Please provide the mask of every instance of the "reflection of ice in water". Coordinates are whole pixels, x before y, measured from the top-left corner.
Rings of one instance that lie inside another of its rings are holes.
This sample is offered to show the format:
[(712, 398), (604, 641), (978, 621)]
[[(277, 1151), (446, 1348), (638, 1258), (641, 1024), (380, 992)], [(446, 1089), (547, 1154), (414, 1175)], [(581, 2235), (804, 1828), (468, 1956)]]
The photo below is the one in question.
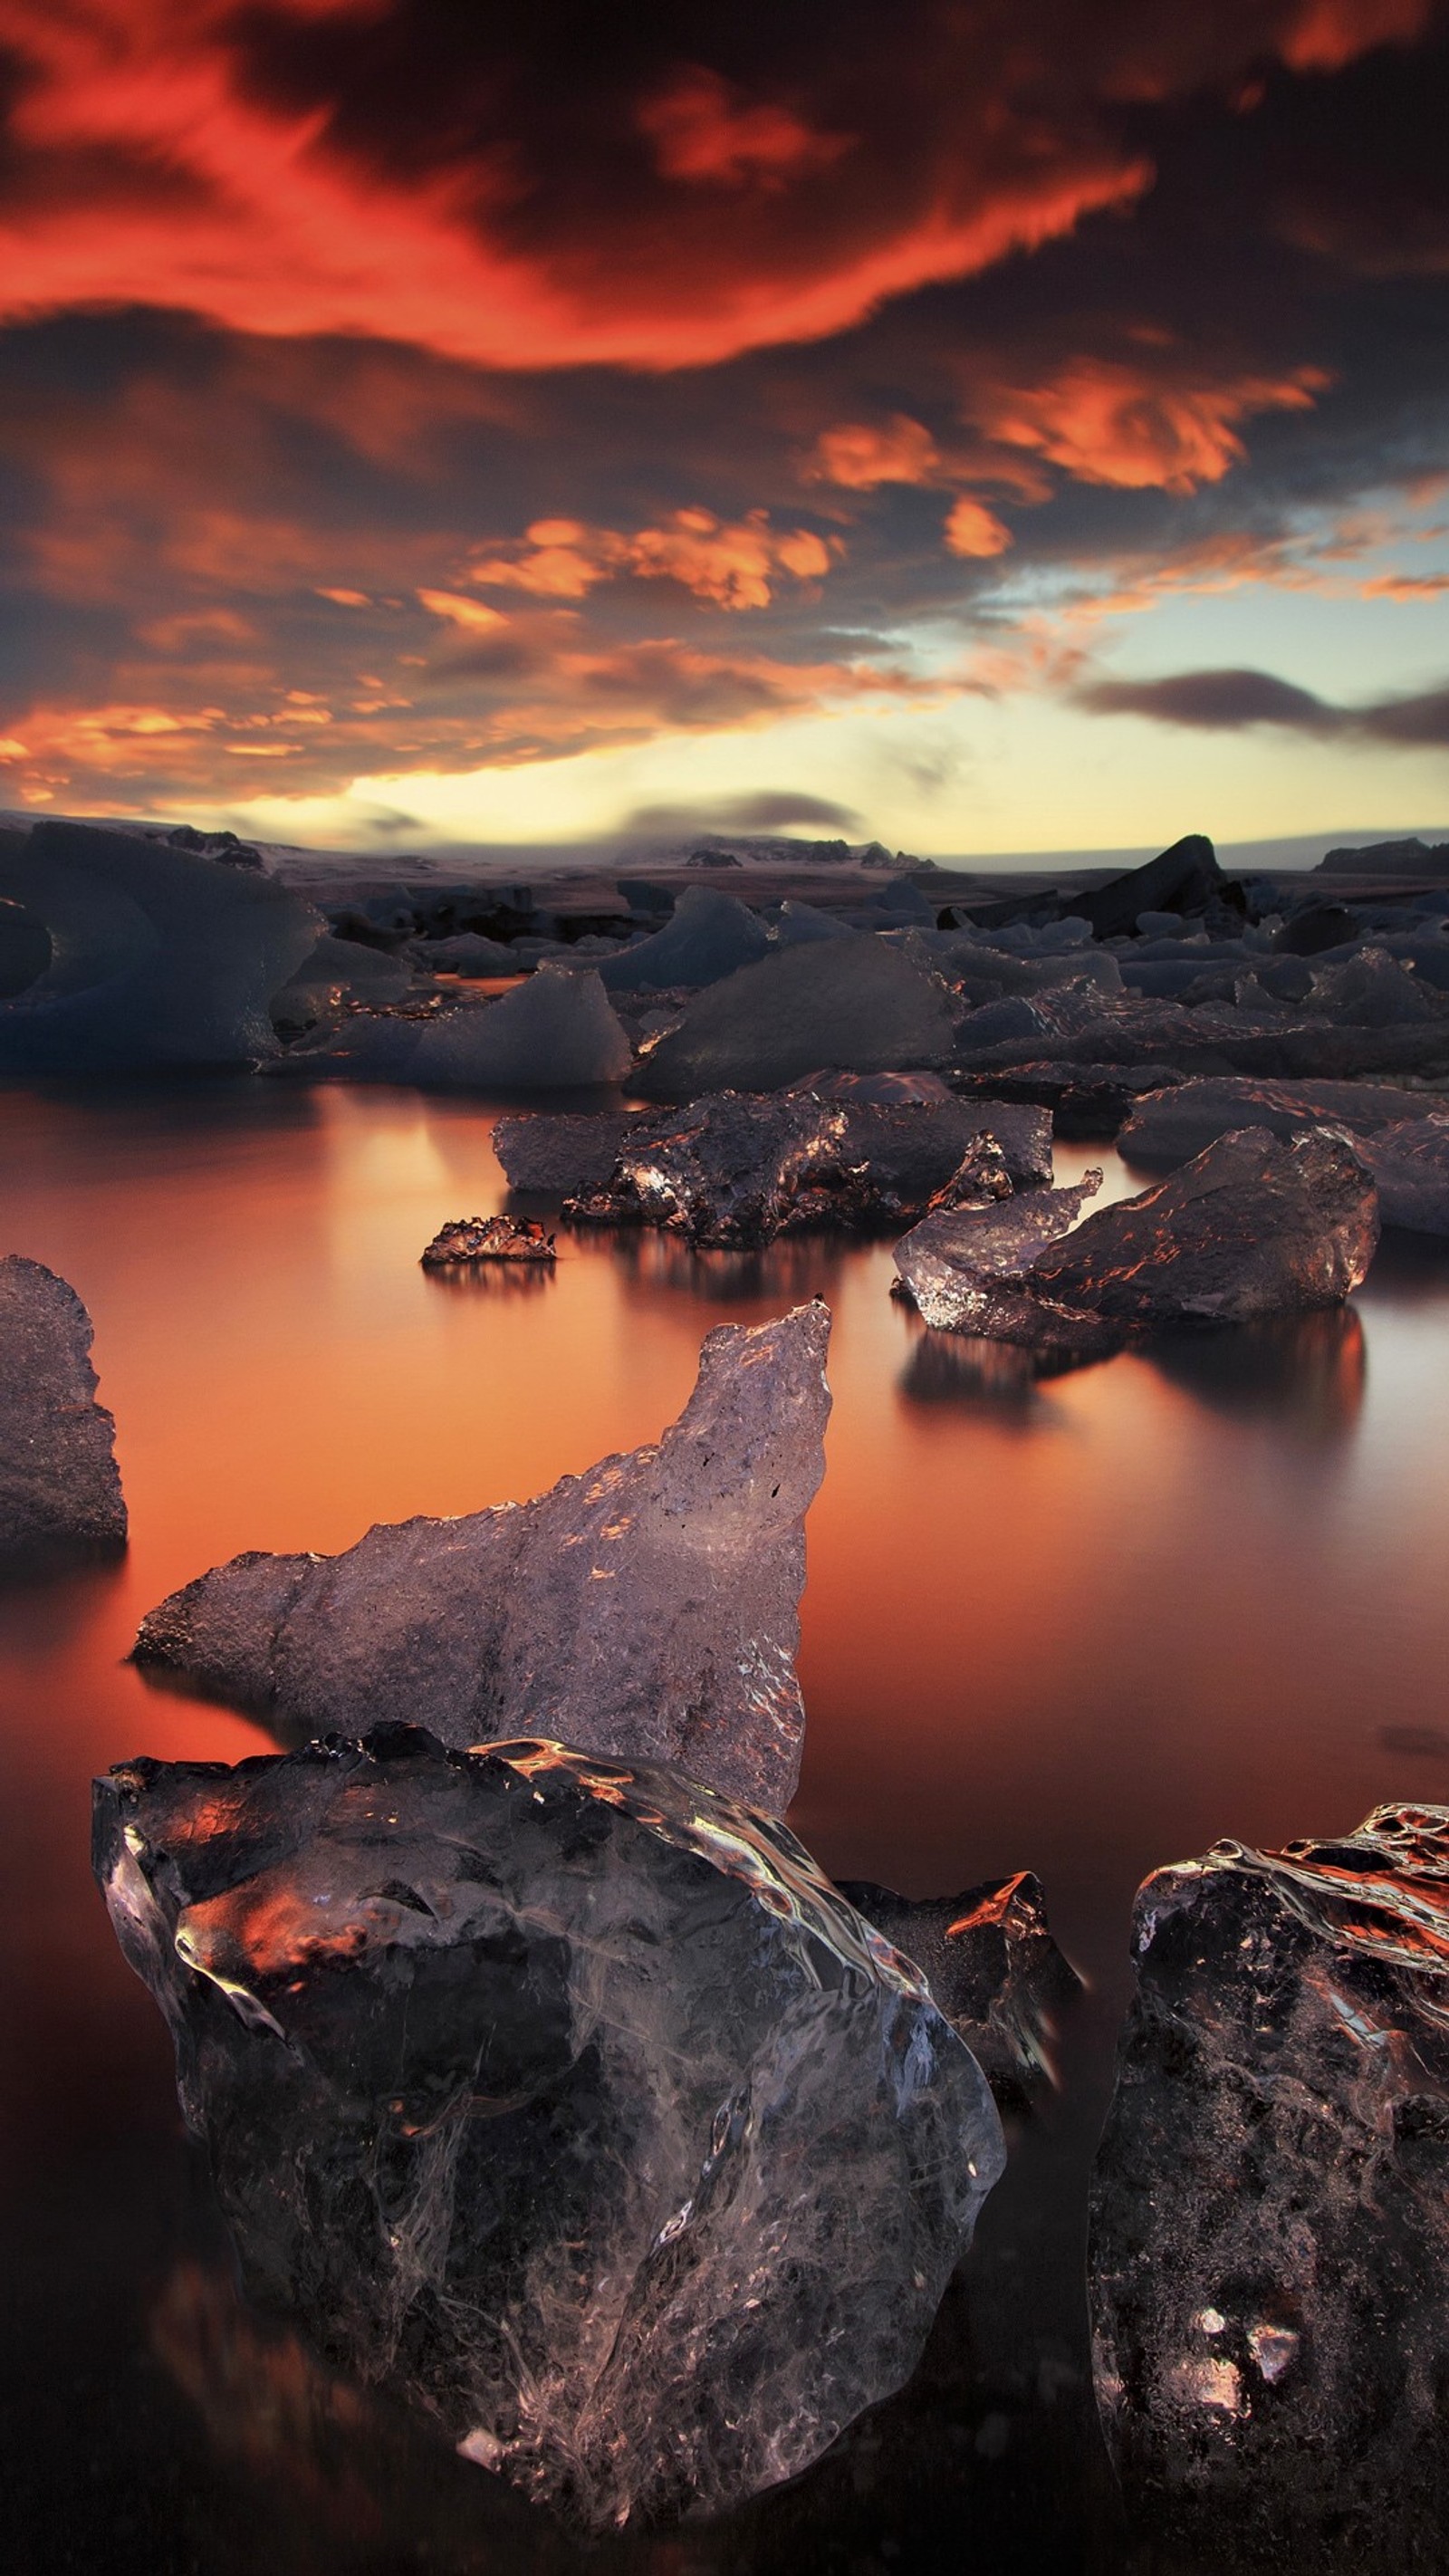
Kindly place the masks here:
[(1275, 1418), (1296, 1433), (1326, 1440), (1352, 1431), (1363, 1403), (1366, 1375), (1366, 1347), (1361, 1319), (1351, 1306), (1213, 1331), (1164, 1335), (1148, 1345), (1147, 1354), (1166, 1378), (1215, 1410), (1241, 1416)]
[(556, 1264), (545, 1261), (484, 1259), (474, 1262), (455, 1262), (426, 1266), (425, 1275), (429, 1282), (454, 1295), (514, 1298), (542, 1292), (555, 1280)]

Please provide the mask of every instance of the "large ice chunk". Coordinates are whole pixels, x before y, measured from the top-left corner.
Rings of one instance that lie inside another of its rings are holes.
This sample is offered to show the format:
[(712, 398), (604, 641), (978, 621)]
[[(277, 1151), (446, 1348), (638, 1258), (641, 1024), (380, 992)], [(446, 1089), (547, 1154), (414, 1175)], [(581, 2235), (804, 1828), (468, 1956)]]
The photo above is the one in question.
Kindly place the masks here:
[[(1262, 2565), (1319, 2563), (1314, 2543), (1336, 2534), (1345, 2568), (1440, 2564), (1449, 2494), (1443, 2419), (1449, 2345), (1449, 1809), (1383, 1806), (1351, 1835), (1263, 1852), (1230, 1842), (1148, 1879), (1137, 1896), (1132, 1943), (1138, 1984), (1120, 2043), (1117, 2082), (1092, 2185), (1091, 2270), (1099, 2408), (1133, 2502), (1180, 2516), (1215, 2507), (1213, 2565), (1241, 2565), (1244, 2534)], [(1423, 2554), (1398, 2557), (1416, 2520)]]
[(1034, 1283), (1046, 1297), (1128, 1324), (1237, 1322), (1340, 1304), (1364, 1279), (1378, 1241), (1379, 1211), (1373, 1177), (1351, 1141), (1332, 1130), (1312, 1130), (1281, 1140), (1258, 1128), (1225, 1135), (1182, 1169), (1133, 1199), (1118, 1202), (1087, 1219), (1066, 1242), (1045, 1252), (1035, 1268)]
[(1083, 1193), (1040, 1193), (1000, 1210), (929, 1219), (896, 1248), (898, 1273), (928, 1322), (1013, 1341), (1087, 1351), (1095, 1336), (1166, 1325), (1236, 1323), (1339, 1304), (1364, 1278), (1377, 1243), (1380, 1213), (1372, 1174), (1351, 1141), (1332, 1130), (1311, 1130), (1280, 1141), (1261, 1128), (1229, 1133), (1154, 1188), (1103, 1209), (1066, 1234)]
[(765, 923), (738, 898), (711, 887), (687, 887), (678, 897), (671, 920), (658, 932), (619, 951), (599, 968), (602, 981), (611, 990), (664, 989), (710, 985), (764, 955), (770, 943)]
[(0, 1002), (0, 1071), (78, 1073), (146, 1066), (240, 1063), (278, 1054), (268, 1004), (313, 949), (324, 925), (304, 899), (261, 872), (142, 836), (65, 821), (0, 832), (0, 899), (16, 905), (48, 934), (49, 960), (33, 982)]
[(995, 1205), (956, 1209), (929, 1216), (895, 1247), (898, 1291), (931, 1327), (1091, 1357), (1113, 1350), (1122, 1336), (1075, 1305), (1038, 1294), (1033, 1285), (1036, 1264), (1051, 1244), (1078, 1222), (1084, 1202), (1101, 1188), (1103, 1173), (1095, 1168), (1071, 1188), (1037, 1190)]
[(471, 1001), (424, 1017), (357, 1012), (321, 1043), (295, 1047), (285, 1062), (288, 1071), (413, 1084), (423, 1088), (501, 1090), (586, 1088), (617, 1083), (627, 1075), (633, 1058), (629, 1040), (595, 972), (546, 964), (497, 1000)]
[(980, 1195), (977, 1151), (990, 1136), (1001, 1149), (1005, 1180), (1044, 1180), (1050, 1169), (1050, 1121), (1040, 1112), (1003, 1106), (1004, 1141), (995, 1134), (991, 1104), (965, 1105), (950, 1098), (898, 1104), (820, 1097), (800, 1089), (771, 1095), (719, 1093), (629, 1129), (604, 1183), (568, 1198), (564, 1213), (579, 1222), (657, 1224), (703, 1246), (755, 1247), (785, 1230), (888, 1225), (944, 1199)]
[(807, 942), (763, 958), (700, 993), (639, 1069), (636, 1086), (652, 1099), (686, 1100), (717, 1089), (767, 1090), (791, 1083), (822, 1067), (871, 1073), (945, 1064), (952, 1053), (952, 1008), (946, 988), (924, 963), (874, 937)]
[(1359, 1151), (1375, 1178), (1384, 1223), (1403, 1229), (1436, 1236), (1449, 1236), (1449, 1110), (1416, 1117), (1380, 1129), (1359, 1141)]
[(849, 2420), (907, 2378), (1004, 2156), (999, 2123), (981, 2072), (912, 1969), (837, 1896), (787, 1830), (670, 1772), (528, 1739), (454, 1752), (406, 1728), (236, 1767), (133, 1762), (96, 1784), (95, 1864), (121, 1945), (171, 2023), (187, 2121), (203, 2137), (249, 2288), (287, 2309), (362, 2377), (399, 2384), (463, 2453), (593, 2526), (721, 2510), (805, 2468)]
[(1431, 1092), (1415, 1093), (1390, 1083), (1314, 1081), (1291, 1083), (1245, 1077), (1191, 1080), (1140, 1096), (1121, 1130), (1119, 1145), (1125, 1159), (1147, 1168), (1171, 1169), (1189, 1160), (1223, 1134), (1250, 1125), (1283, 1138), (1315, 1124), (1331, 1125), (1362, 1139), (1409, 1118), (1444, 1109), (1443, 1095)]
[(632, 1132), (650, 1115), (646, 1112), (610, 1113), (532, 1112), (502, 1117), (492, 1126), (492, 1146), (511, 1189), (564, 1197), (603, 1187)]
[(16, 1254), (0, 1259), (0, 1569), (16, 1569), (67, 1555), (115, 1548), (127, 1538), (127, 1518), (114, 1452), (114, 1417), (96, 1401), (97, 1380), (91, 1359), (92, 1321), (74, 1289), (42, 1264)]
[(565, 1478), (543, 1497), (462, 1517), (377, 1526), (340, 1556), (246, 1554), (200, 1577), (147, 1615), (135, 1644), (138, 1662), (176, 1669), (229, 1702), (266, 1714), (290, 1733), (360, 1732), (381, 1719), (416, 1719), (456, 1746), (524, 1730), (548, 1732), (614, 1755), (672, 1761), (697, 1779), (780, 1813), (798, 1779), (805, 1716), (794, 1666), (804, 1565), (804, 1514), (823, 1476), (829, 1310), (817, 1301), (759, 1327), (722, 1326), (705, 1339), (695, 1393), (659, 1442)]

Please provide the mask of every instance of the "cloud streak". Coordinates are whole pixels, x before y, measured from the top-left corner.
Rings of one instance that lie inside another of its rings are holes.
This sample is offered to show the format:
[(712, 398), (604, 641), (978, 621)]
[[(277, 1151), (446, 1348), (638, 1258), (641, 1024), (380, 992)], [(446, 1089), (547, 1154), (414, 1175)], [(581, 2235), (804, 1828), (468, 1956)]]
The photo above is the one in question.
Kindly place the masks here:
[(1403, 748), (1449, 748), (1449, 684), (1427, 692), (1383, 698), (1358, 705), (1336, 703), (1264, 671), (1247, 667), (1189, 671), (1145, 681), (1098, 681), (1076, 688), (1071, 702), (1093, 715), (1131, 715), (1192, 730), (1231, 732), (1265, 725), (1319, 737), (1354, 737)]

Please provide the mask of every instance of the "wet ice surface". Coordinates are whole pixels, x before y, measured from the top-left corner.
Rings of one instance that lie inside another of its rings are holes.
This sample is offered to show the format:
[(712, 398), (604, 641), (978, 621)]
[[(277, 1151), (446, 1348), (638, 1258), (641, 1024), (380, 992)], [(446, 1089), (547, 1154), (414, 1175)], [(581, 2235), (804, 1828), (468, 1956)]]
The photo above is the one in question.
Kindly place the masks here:
[[(1124, 2534), (1094, 2420), (1083, 2303), (1085, 2190), (1128, 1984), (1125, 1938), (1134, 1888), (1151, 1868), (1230, 1833), (1265, 1851), (1365, 1815), (1377, 1802), (1449, 1795), (1443, 1692), (1443, 1565), (1449, 1542), (1449, 1277), (1440, 1248), (1388, 1238), (1346, 1310), (1186, 1337), (1042, 1382), (1025, 1354), (930, 1332), (889, 1297), (890, 1246), (789, 1238), (762, 1254), (699, 1253), (658, 1234), (560, 1236), (556, 1267), (425, 1275), (417, 1251), (449, 1216), (507, 1205), (487, 1140), (502, 1104), (224, 1082), (92, 1099), (11, 1091), (0, 1146), (11, 1236), (76, 1284), (96, 1320), (96, 1360), (132, 1508), (131, 1554), (111, 1571), (0, 1598), (0, 1711), (9, 1768), (0, 1824), (12, 1941), (0, 1993), (7, 2066), (3, 2259), (14, 2332), (0, 2421), (10, 2528), (31, 2535), (37, 2576), (78, 2565), (155, 2576), (573, 2576), (581, 2564), (637, 2576), (957, 2576), (967, 2550), (1011, 2576), (1060, 2567), (1163, 2576), (1162, 2552)], [(1030, 1866), (1045, 1886), (1053, 1931), (1093, 1986), (1060, 2020), (1060, 2089), (1012, 2127), (1012, 2154), (911, 2383), (794, 2484), (670, 2541), (626, 2540), (592, 2553), (258, 2308), (238, 2305), (226, 2244), (178, 2137), (170, 2053), (152, 2003), (121, 1962), (85, 1868), (88, 1779), (130, 1754), (234, 1760), (275, 1746), (226, 1712), (149, 1688), (123, 1659), (142, 1613), (197, 1570), (247, 1547), (345, 1549), (369, 1520), (480, 1510), (655, 1435), (688, 1398), (703, 1336), (717, 1321), (760, 1322), (819, 1291), (834, 1309), (829, 1473), (811, 1514), (800, 1670), (811, 1719), (794, 1826), (833, 1877), (869, 1878), (921, 1898)], [(1102, 1202), (1143, 1185), (1097, 1143), (1058, 1155), (1062, 1181), (1105, 1161)], [(1173, 2576), (1224, 2576), (1213, 2534), (1169, 2560)]]
[(667, 1769), (613, 1764), (536, 1739), (454, 1754), (413, 1728), (241, 1768), (135, 1764), (96, 1784), (95, 1865), (121, 1946), (172, 2025), (187, 2123), (205, 2142), (247, 2283), (366, 2381), (395, 2383), (465, 2455), (589, 2527), (718, 2512), (798, 2472), (910, 2373), (1005, 2152), (984, 2077), (913, 1971), (837, 1896), (790, 1834)]
[(0, 1573), (20, 1572), (122, 1545), (128, 1523), (115, 1458), (113, 1417), (98, 1400), (96, 1374), (91, 1361), (92, 1322), (72, 1287), (39, 1263), (13, 1254), (0, 1257)]
[(1134, 2508), (1258, 2565), (1319, 2546), (1345, 2568), (1439, 2563), (1449, 2509), (1444, 2413), (1449, 2354), (1445, 2211), (1449, 2169), (1449, 1807), (1380, 1807), (1354, 1834), (1262, 1852), (1231, 1842), (1149, 1879), (1137, 1900), (1134, 1946), (1139, 1983), (1119, 2052), (1118, 2083), (1094, 2175), (1091, 2265), (1098, 2402)]

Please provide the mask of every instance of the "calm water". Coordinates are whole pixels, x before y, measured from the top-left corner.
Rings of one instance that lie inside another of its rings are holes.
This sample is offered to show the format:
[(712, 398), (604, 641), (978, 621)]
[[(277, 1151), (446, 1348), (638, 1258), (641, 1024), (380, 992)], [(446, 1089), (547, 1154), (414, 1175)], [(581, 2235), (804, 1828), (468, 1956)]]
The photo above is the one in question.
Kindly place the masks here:
[[(1346, 1828), (1387, 1797), (1449, 1798), (1449, 1254), (1391, 1240), (1352, 1312), (1287, 1328), (1186, 1342), (1035, 1386), (923, 1331), (888, 1295), (889, 1249), (810, 1242), (752, 1259), (689, 1255), (654, 1238), (566, 1242), (554, 1277), (430, 1278), (416, 1256), (441, 1221), (501, 1204), (487, 1105), (229, 1079), (179, 1088), (0, 1094), (2, 1243), (61, 1270), (91, 1307), (102, 1396), (113, 1410), (134, 1537), (123, 1567), (0, 1595), (4, 2074), (5, 2524), (25, 2567), (230, 2576), (232, 2570), (559, 2576), (582, 2561), (665, 2576), (879, 2576), (968, 2566), (1158, 2568), (1124, 2533), (1091, 2424), (1080, 2277), (1081, 2197), (1123, 1995), (1127, 1909), (1141, 1875), (1229, 1833), (1257, 1843)], [(142, 1612), (179, 1582), (242, 1547), (338, 1549), (371, 1522), (516, 1498), (658, 1431), (686, 1400), (703, 1332), (821, 1294), (835, 1311), (828, 1479), (811, 1515), (802, 1669), (810, 1726), (795, 1825), (829, 1870), (933, 1893), (1024, 1865), (1041, 1873), (1058, 1935), (1093, 1985), (1065, 2038), (1063, 2095), (1026, 2130), (917, 2381), (807, 2478), (727, 2525), (588, 2552), (386, 2410), (329, 2381), (292, 2340), (238, 2308), (202, 2180), (181, 2140), (160, 2017), (121, 1963), (87, 1869), (89, 1777), (131, 1754), (232, 1758), (269, 1747), (256, 1726), (147, 1685), (122, 1661)], [(1107, 1156), (1109, 1193), (1140, 1186)], [(1060, 1178), (1104, 1156), (1073, 1149)]]

